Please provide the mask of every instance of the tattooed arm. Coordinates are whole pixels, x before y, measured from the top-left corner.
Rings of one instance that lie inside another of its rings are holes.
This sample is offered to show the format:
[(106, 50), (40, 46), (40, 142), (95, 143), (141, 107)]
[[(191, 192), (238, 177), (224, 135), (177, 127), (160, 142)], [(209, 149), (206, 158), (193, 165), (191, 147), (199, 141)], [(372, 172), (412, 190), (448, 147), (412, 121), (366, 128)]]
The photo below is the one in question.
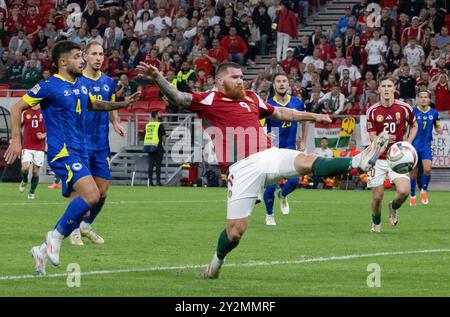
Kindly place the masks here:
[(92, 98), (88, 104), (88, 110), (91, 111), (111, 111), (123, 108), (126, 108), (133, 104), (135, 101), (139, 100), (140, 94), (140, 92), (136, 92), (130, 96), (126, 97), (124, 101), (119, 102), (115, 102), (99, 100), (92, 100)]
[(178, 91), (171, 83), (167, 81), (159, 71), (159, 70), (151, 65), (148, 65), (142, 62), (137, 66), (137, 67), (141, 75), (146, 78), (155, 81), (163, 95), (168, 99), (171, 104), (181, 107), (185, 108), (189, 107), (192, 101), (192, 94)]

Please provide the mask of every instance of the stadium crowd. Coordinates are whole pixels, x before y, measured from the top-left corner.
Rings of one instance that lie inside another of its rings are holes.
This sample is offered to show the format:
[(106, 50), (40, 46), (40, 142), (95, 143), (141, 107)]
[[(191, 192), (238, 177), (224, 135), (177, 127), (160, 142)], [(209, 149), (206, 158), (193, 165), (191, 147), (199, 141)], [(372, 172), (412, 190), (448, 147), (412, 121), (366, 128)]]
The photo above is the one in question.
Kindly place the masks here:
[[(276, 51), (269, 66), (260, 72), (255, 79), (247, 83), (248, 87), (264, 97), (271, 96), (271, 77), (278, 72), (287, 72), (290, 82), (290, 94), (303, 98), (308, 111), (359, 115), (378, 100), (377, 79), (387, 75), (395, 78), (397, 85), (397, 97), (412, 104), (418, 91), (427, 90), (432, 92), (434, 105), (444, 118), (450, 114), (450, 84), (449, 80), (450, 52), (449, 17), (443, 0), (387, 0), (375, 1), (361, 0), (359, 4), (346, 7), (341, 18), (328, 29), (316, 26), (312, 34), (301, 37), (298, 47), (289, 47), (291, 40), (298, 37), (298, 27), (308, 25), (308, 15), (314, 8), (316, 1), (262, 0), (238, 1), (232, 0), (136, 0), (132, 1), (104, 0), (1, 0), (0, 6), (0, 88), (30, 88), (41, 79), (45, 79), (55, 72), (51, 59), (51, 49), (59, 39), (69, 39), (83, 46), (94, 40), (103, 45), (107, 57), (103, 66), (103, 71), (117, 81), (117, 97), (124, 97), (138, 90), (143, 90), (142, 99), (149, 101), (154, 100), (154, 85), (143, 85), (135, 67), (142, 61), (157, 66), (180, 91), (206, 91), (213, 87), (215, 69), (219, 63), (228, 60), (254, 67), (257, 55), (268, 55), (272, 46), (276, 46)], [(372, 19), (370, 5), (371, 1), (381, 5), (381, 13)], [(72, 13), (76, 3), (79, 7), (80, 14)], [(178, 111), (170, 106), (166, 111)]]

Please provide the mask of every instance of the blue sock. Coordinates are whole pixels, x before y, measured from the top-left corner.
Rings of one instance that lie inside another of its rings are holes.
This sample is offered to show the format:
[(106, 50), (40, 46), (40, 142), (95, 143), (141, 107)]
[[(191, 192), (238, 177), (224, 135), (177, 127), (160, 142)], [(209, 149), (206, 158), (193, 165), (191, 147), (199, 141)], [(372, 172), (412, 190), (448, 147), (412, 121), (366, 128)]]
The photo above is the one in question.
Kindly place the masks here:
[(90, 212), (90, 216), (86, 219), (84, 221), (89, 224), (92, 224), (97, 216), (100, 212), (105, 202), (104, 198), (103, 200), (102, 198), (98, 203), (91, 207)]
[(273, 214), (273, 210), (274, 200), (275, 196), (276, 184), (272, 184), (274, 185), (267, 185), (264, 194), (264, 201), (266, 209), (266, 213), (267, 215), (271, 215)]
[(295, 190), (298, 186), (298, 183), (299, 179), (297, 178), (290, 178), (292, 179), (288, 179), (286, 183), (285, 183), (281, 192), (281, 194), (284, 198), (285, 197)]
[(410, 181), (411, 187), (410, 196), (414, 197), (416, 194), (416, 179), (412, 179), (412, 177)]
[(430, 181), (431, 175), (427, 175), (423, 174), (422, 189), (423, 191), (427, 191), (428, 186)]
[(67, 208), (63, 215), (57, 223), (55, 227), (58, 231), (60, 233), (66, 237), (69, 236), (72, 231), (78, 227), (85, 213), (89, 211), (90, 209), (89, 205), (80, 197), (77, 197), (71, 201), (67, 207)]

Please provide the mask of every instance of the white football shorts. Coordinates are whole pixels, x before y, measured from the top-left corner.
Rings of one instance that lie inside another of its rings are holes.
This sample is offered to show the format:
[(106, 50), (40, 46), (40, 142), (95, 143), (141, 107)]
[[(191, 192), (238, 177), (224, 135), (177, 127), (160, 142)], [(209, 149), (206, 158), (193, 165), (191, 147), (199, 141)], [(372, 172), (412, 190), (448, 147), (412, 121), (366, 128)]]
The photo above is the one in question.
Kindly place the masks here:
[(367, 184), (368, 188), (372, 188), (377, 187), (384, 184), (387, 175), (389, 178), (391, 183), (393, 183), (395, 179), (400, 178), (405, 178), (409, 180), (409, 174), (400, 174), (393, 171), (388, 166), (388, 162), (385, 160), (377, 160), (374, 167), (368, 171), (367, 176), (368, 176), (367, 180)]
[(283, 178), (291, 178), (299, 175), (295, 168), (294, 162), (297, 155), (302, 152), (288, 149), (280, 149), (274, 147), (254, 154), (244, 159), (237, 162), (230, 166), (228, 176), (228, 192), (227, 219), (240, 219), (249, 217), (257, 200), (261, 200), (265, 185), (277, 183)]
[(45, 152), (44, 151), (40, 151), (24, 149), (22, 151), (22, 157), (21, 162), (23, 163), (28, 162), (32, 163), (37, 166), (42, 167), (44, 163)]

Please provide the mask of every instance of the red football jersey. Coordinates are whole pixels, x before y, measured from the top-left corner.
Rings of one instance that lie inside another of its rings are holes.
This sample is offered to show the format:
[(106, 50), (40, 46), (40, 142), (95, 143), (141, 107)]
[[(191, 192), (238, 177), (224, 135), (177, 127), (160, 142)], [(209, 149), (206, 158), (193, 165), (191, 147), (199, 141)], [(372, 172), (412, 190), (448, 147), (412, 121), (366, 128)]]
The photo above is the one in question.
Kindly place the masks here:
[(189, 110), (198, 114), (202, 121), (202, 125), (205, 130), (210, 136), (214, 144), (217, 161), (222, 168), (226, 168), (233, 163), (271, 147), (271, 142), (260, 123), (260, 119), (270, 116), (274, 111), (274, 107), (266, 103), (258, 96), (254, 92), (246, 91), (246, 97), (242, 99), (236, 100), (229, 99), (222, 93), (215, 91), (200, 93), (192, 93), (193, 98)]
[(35, 110), (30, 108), (22, 113), (23, 133), (23, 149), (42, 151), (45, 151), (45, 139), (38, 139), (37, 134), (38, 132), (45, 133), (46, 131), (43, 118), (42, 116), (41, 109)]
[[(377, 135), (386, 130), (390, 135), (395, 135), (396, 137), (395, 142), (403, 141), (403, 139), (407, 126), (407, 122), (411, 126), (415, 123), (415, 118), (412, 107), (408, 104), (399, 100), (395, 100), (392, 106), (388, 107), (382, 106), (380, 102), (376, 103), (367, 110), (367, 132), (376, 132)], [(393, 143), (388, 145), (386, 150), (380, 157), (380, 159), (385, 159), (387, 151)]]

